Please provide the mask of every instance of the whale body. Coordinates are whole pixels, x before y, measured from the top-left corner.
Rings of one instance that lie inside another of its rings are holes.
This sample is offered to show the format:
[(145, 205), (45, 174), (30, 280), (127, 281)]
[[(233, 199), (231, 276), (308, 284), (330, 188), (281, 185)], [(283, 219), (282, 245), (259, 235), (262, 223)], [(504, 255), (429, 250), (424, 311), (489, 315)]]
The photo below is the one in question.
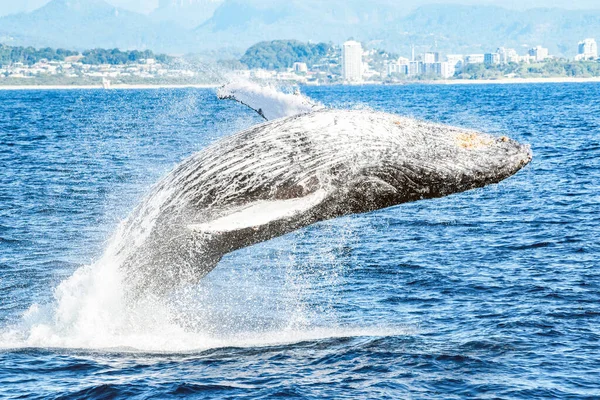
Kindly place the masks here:
[[(530, 148), (506, 137), (496, 137), (470, 130), (417, 120), (385, 113), (361, 110), (336, 110), (310, 106), (289, 116), (269, 121), (220, 140), (185, 160), (156, 184), (151, 192), (120, 227), (121, 242), (115, 252), (121, 259), (131, 291), (162, 294), (183, 283), (195, 283), (213, 269), (224, 254), (279, 236), (320, 221), (351, 214), (368, 212), (408, 202), (444, 196), (496, 183), (514, 174), (530, 162), (532, 156)], [(266, 104), (254, 105), (246, 103), (254, 108), (264, 110)], [(235, 99), (235, 93), (226, 96)]]

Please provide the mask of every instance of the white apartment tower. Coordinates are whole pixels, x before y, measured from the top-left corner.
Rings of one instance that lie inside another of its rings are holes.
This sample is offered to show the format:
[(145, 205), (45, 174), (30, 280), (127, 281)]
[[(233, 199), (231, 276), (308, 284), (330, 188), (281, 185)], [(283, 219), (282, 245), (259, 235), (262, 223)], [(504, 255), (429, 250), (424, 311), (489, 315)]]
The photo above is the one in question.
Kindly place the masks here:
[(424, 54), (422, 58), (423, 63), (428, 64), (430, 64), (440, 62), (440, 58), (439, 53), (435, 52), (428, 52)]
[(530, 57), (534, 58), (534, 61), (538, 62), (543, 61), (549, 58), (549, 53), (548, 49), (541, 46), (537, 46), (529, 50), (529, 53)]
[(517, 63), (519, 62), (519, 58), (518, 54), (515, 49), (501, 47), (495, 52), (499, 54), (499, 61), (501, 64), (505, 64), (513, 62)]
[(576, 59), (581, 60), (590, 60), (590, 59), (594, 60), (598, 58), (598, 47), (596, 42), (594, 38), (585, 39), (578, 44), (578, 54)]
[(363, 52), (361, 44), (355, 41), (348, 41), (343, 44), (342, 59), (342, 75), (345, 82), (362, 82), (362, 75), (363, 63), (362, 58)]

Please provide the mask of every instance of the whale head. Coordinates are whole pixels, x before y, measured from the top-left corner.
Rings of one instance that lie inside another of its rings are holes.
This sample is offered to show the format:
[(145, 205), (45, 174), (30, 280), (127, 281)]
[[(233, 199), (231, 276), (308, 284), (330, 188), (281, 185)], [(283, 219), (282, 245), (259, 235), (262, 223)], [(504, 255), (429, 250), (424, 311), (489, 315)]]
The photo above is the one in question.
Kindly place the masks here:
[(531, 148), (505, 136), (498, 137), (472, 130), (426, 122), (380, 113), (369, 116), (368, 121), (350, 120), (359, 113), (345, 115), (344, 120), (354, 125), (356, 133), (350, 138), (356, 151), (344, 163), (351, 167), (346, 175), (340, 176), (340, 181), (347, 182), (341, 196), (348, 196), (347, 213), (366, 212), (412, 201), (441, 197), (497, 183), (515, 174), (532, 160)]

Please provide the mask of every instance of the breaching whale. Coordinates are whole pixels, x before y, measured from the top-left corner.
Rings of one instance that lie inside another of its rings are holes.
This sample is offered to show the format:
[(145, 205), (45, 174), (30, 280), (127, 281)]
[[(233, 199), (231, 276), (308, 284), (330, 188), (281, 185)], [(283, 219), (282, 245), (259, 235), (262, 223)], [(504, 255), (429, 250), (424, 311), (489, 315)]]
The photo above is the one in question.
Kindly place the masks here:
[(440, 197), (496, 183), (514, 174), (530, 162), (532, 155), (530, 148), (506, 137), (496, 137), (470, 130), (374, 111), (328, 109), (301, 95), (285, 94), (263, 89), (257, 84), (228, 84), (218, 92), (219, 97), (238, 100), (259, 112), (268, 121), (220, 140), (185, 160), (158, 182), (147, 197), (121, 225), (118, 233), (121, 239), (114, 253), (121, 258), (127, 282), (133, 293), (148, 291), (160, 295), (183, 283), (195, 283), (212, 270), (225, 254), (290, 232), (317, 222), (350, 214), (363, 213), (413, 201)]

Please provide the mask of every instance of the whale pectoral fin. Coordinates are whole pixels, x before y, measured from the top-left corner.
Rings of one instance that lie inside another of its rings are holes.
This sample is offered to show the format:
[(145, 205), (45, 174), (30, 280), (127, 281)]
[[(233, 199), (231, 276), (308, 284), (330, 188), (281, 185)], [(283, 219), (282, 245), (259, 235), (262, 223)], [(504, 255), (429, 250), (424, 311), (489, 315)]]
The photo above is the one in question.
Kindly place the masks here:
[(370, 193), (377, 196), (386, 195), (393, 195), (397, 193), (397, 189), (393, 186), (388, 183), (377, 177), (371, 176), (364, 176), (366, 177), (359, 178), (352, 182), (352, 186), (355, 190), (359, 190), (364, 193)]
[(228, 213), (216, 219), (204, 223), (187, 225), (189, 229), (195, 232), (209, 234), (230, 232), (244, 229), (253, 228), (257, 229), (270, 223), (278, 220), (292, 218), (309, 210), (322, 202), (326, 197), (327, 193), (323, 190), (317, 190), (317, 191), (304, 197), (282, 200), (264, 200), (251, 203), (240, 208), (233, 209)]
[(354, 200), (354, 205), (359, 211), (357, 212), (365, 212), (387, 207), (393, 204), (393, 199), (398, 196), (398, 191), (394, 186), (375, 176), (363, 176), (352, 181), (350, 185), (350, 198)]

